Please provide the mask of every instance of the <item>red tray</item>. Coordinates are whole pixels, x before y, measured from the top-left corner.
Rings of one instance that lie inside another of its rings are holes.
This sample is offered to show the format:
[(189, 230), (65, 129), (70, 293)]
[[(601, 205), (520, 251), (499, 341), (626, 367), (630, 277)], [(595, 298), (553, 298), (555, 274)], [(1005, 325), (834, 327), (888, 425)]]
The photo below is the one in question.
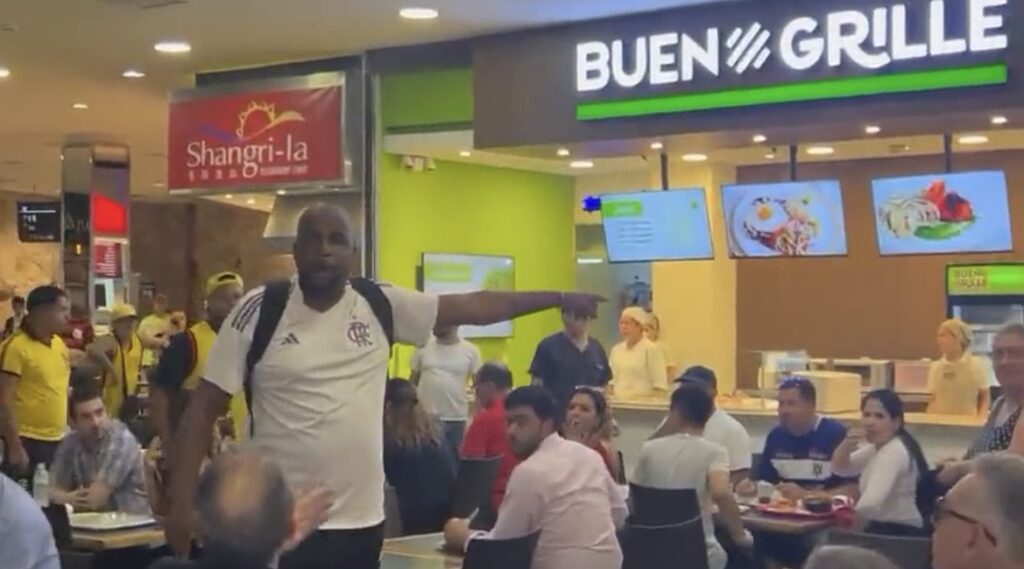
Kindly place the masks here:
[(834, 517), (835, 512), (819, 513), (814, 513), (803, 509), (789, 508), (780, 508), (769, 505), (762, 504), (758, 504), (753, 507), (758, 513), (775, 516), (814, 520), (826, 520)]

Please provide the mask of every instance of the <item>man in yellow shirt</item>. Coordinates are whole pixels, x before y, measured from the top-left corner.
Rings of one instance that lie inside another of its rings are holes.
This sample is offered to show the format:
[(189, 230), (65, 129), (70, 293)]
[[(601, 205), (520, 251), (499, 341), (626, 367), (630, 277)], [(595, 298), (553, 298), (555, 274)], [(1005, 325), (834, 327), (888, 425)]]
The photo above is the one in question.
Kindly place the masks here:
[(137, 396), (138, 385), (144, 346), (137, 332), (137, 317), (136, 310), (131, 304), (119, 303), (114, 305), (111, 311), (111, 334), (98, 339), (87, 347), (87, 355), (104, 371), (102, 379), (102, 397), (107, 413), (111, 416), (125, 421), (131, 419), (136, 409), (122, 416), (122, 407), (125, 401)]
[[(186, 405), (188, 396), (197, 386), (210, 350), (223, 322), (244, 293), (243, 280), (237, 273), (223, 272), (210, 277), (206, 284), (206, 319), (194, 325), (185, 333), (172, 336), (169, 346), (164, 352), (152, 378), (150, 405), (150, 411), (156, 430), (164, 446), (164, 453), (166, 457), (178, 420)], [(236, 440), (243, 434), (243, 423), (246, 413), (244, 398), (238, 395), (232, 402), (230, 412)]]
[(169, 311), (169, 303), (166, 294), (157, 294), (153, 301), (153, 311), (139, 322), (138, 332), (146, 347), (142, 362), (143, 367), (155, 366), (162, 348), (167, 348), (173, 327), (172, 316)]
[(27, 297), (27, 314), (20, 330), (0, 345), (0, 431), (5, 443), (4, 472), (28, 487), (37, 464), (49, 465), (64, 434), (67, 421), (67, 404), (70, 370), (68, 351), (60, 335), (68, 326), (70, 305), (66, 292), (55, 286), (42, 286), (33, 290)]

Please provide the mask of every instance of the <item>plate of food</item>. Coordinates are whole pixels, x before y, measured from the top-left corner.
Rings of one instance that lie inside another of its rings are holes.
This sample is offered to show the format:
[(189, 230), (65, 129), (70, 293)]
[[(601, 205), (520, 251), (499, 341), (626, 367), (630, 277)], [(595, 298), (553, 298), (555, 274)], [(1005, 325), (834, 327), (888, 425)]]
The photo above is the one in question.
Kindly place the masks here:
[(975, 224), (977, 219), (972, 204), (958, 193), (948, 189), (945, 180), (938, 179), (931, 182), (927, 187), (909, 195), (897, 195), (890, 198), (879, 207), (878, 215), (881, 226), (894, 237), (901, 239), (911, 237), (931, 241), (939, 241), (951, 239), (958, 236)]
[(734, 256), (743, 257), (796, 257), (846, 254), (845, 233), (841, 201), (837, 185), (833, 188), (820, 183), (801, 183), (730, 187), (725, 194), (730, 253)]
[(768, 504), (759, 504), (755, 507), (758, 512), (763, 514), (788, 517), (811, 519), (828, 519), (834, 516), (833, 502), (828, 498), (811, 497), (800, 501), (793, 501), (780, 496), (774, 496)]
[(113, 531), (154, 525), (156, 521), (153, 517), (119, 512), (82, 512), (69, 515), (70, 526), (74, 529), (94, 531)]

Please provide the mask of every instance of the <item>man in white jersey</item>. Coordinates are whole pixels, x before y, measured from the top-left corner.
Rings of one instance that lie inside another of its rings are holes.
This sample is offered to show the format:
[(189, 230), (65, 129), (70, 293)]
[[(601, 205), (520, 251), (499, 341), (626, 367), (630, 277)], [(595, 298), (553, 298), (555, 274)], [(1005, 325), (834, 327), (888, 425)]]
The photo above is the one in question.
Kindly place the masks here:
[[(322, 480), (336, 496), (326, 524), (281, 560), (281, 569), (377, 569), (382, 541), (384, 512), (383, 433), (382, 419), (390, 334), (395, 341), (423, 346), (436, 326), (485, 325), (560, 306), (595, 314), (599, 298), (591, 295), (553, 292), (516, 293), (487, 291), (439, 297), (387, 286), (367, 291), (365, 281), (350, 280), (354, 249), (349, 219), (341, 208), (320, 204), (305, 211), (300, 217), (293, 252), (298, 274), (287, 291), (286, 305), (262, 356), (250, 369), (250, 350), (266, 298), (281, 288), (271, 284), (248, 293), (232, 311), (212, 348), (202, 380), (192, 396), (178, 432), (172, 463), (171, 511), (166, 524), (168, 542), (179, 555), (187, 552), (190, 544), (193, 494), (214, 421), (225, 412), (231, 395), (250, 385), (252, 444), (281, 464), (293, 487)], [(384, 328), (380, 301), (387, 305), (390, 330)]]

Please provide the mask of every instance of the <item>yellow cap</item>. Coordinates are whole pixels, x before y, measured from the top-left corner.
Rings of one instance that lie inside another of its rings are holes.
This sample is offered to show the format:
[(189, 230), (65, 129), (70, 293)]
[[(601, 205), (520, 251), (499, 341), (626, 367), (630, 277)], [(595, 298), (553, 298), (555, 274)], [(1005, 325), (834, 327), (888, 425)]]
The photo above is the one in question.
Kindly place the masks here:
[(244, 288), (244, 283), (242, 277), (236, 273), (232, 272), (222, 272), (214, 275), (209, 278), (206, 283), (206, 296), (209, 297), (218, 288), (224, 285), (231, 284), (236, 284)]
[(117, 303), (112, 308), (110, 312), (112, 323), (127, 318), (137, 318), (137, 313), (135, 307), (129, 304), (123, 303)]

